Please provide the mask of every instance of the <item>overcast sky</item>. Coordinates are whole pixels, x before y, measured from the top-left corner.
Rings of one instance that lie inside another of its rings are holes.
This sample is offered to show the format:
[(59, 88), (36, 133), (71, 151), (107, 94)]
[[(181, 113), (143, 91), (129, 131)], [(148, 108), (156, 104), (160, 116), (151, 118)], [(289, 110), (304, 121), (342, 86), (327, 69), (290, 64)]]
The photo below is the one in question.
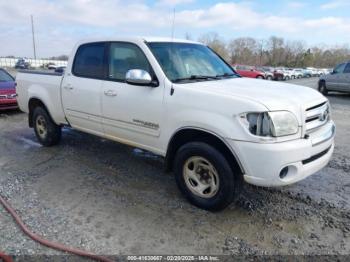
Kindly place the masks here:
[(342, 45), (350, 43), (350, 19), (349, 15), (350, 5), (350, 0), (315, 0), (303, 1), (281, 0), (220, 1), (200, 0), (132, 0), (128, 1), (114, 0), (0, 0), (0, 56), (9, 55), (32, 57), (32, 46), (30, 20), (30, 14), (34, 14), (38, 58), (64, 54), (69, 54), (72, 47), (77, 40), (97, 36), (123, 36), (127, 35), (150, 36), (171, 36), (171, 27), (174, 7), (176, 9), (175, 32), (175, 37), (183, 38), (187, 32), (195, 40), (202, 34), (210, 32), (217, 32), (222, 38), (227, 40), (235, 37), (248, 36), (258, 38), (266, 38), (272, 35), (283, 37), (290, 40), (302, 40), (309, 44)]

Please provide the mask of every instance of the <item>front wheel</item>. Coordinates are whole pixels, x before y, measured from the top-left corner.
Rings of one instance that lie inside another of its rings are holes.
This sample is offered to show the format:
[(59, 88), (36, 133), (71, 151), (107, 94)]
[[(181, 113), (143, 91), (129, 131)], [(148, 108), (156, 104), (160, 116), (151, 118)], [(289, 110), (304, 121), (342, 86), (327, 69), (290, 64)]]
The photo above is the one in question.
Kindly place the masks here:
[(47, 147), (52, 146), (58, 144), (61, 138), (61, 127), (55, 124), (45, 109), (41, 107), (37, 107), (34, 109), (33, 116), (34, 130), (37, 138), (42, 145)]
[(266, 79), (270, 81), (274, 80), (273, 79), (273, 77), (269, 75), (269, 77), (268, 75)]
[(326, 86), (326, 84), (323, 80), (322, 82), (320, 82), (318, 90), (324, 95), (326, 95), (324, 96), (328, 95), (328, 90)]
[(264, 77), (260, 75), (255, 78), (259, 79), (264, 79)]
[(194, 205), (203, 209), (214, 211), (218, 211), (223, 209), (233, 202), (241, 187), (241, 183), (239, 177), (232, 169), (226, 159), (221, 153), (211, 146), (202, 142), (192, 142), (182, 146), (178, 151), (176, 155), (174, 164), (176, 181), (179, 188), (186, 198)]

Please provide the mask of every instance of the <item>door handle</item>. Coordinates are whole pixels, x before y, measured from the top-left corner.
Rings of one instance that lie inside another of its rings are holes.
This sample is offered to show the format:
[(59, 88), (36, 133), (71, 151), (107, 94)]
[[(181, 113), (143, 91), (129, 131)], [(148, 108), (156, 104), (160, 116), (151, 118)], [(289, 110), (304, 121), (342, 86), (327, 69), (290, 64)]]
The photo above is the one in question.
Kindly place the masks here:
[(63, 87), (67, 90), (73, 90), (73, 86), (71, 84), (67, 84), (67, 85)]
[(111, 96), (114, 97), (112, 96), (117, 96), (117, 93), (116, 92), (112, 90), (107, 90), (109, 91), (104, 91), (104, 94), (107, 96)]

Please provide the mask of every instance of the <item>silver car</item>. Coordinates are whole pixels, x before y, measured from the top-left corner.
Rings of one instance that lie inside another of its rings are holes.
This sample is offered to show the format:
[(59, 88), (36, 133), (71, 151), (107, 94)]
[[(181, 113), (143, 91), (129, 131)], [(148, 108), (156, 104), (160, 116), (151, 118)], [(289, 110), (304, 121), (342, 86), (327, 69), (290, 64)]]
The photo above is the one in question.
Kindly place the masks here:
[(335, 67), (331, 73), (320, 77), (320, 79), (318, 85), (318, 89), (322, 94), (327, 95), (329, 90), (330, 91), (349, 92), (350, 94), (350, 60), (349, 62), (345, 62), (340, 64)]

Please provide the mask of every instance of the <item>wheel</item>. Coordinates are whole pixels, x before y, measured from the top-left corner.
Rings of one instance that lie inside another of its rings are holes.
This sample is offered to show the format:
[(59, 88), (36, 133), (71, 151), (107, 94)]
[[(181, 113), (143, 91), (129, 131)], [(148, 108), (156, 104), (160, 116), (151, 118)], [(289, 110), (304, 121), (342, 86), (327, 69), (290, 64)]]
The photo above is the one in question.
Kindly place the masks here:
[(264, 77), (260, 75), (259, 75), (255, 78), (260, 79), (264, 79)]
[(61, 138), (61, 127), (55, 124), (45, 109), (41, 107), (37, 107), (34, 109), (33, 116), (34, 130), (37, 138), (42, 145), (47, 147), (52, 146), (58, 144)]
[(328, 89), (326, 87), (326, 83), (323, 81), (321, 81), (319, 85), (319, 89), (318, 87), (319, 93), (320, 91), (323, 95), (327, 96), (325, 95), (328, 95)]
[(235, 173), (231, 168), (225, 157), (213, 147), (203, 142), (192, 142), (182, 146), (178, 151), (175, 158), (174, 167), (176, 181), (180, 190), (189, 201), (192, 204), (200, 208), (212, 211), (218, 211), (223, 209), (233, 202), (242, 186), (240, 175)]
[(283, 76), (281, 75), (280, 74), (277, 78), (278, 81), (282, 81), (283, 80)]
[(272, 79), (273, 81), (273, 77), (269, 75), (268, 75), (266, 79), (271, 81)]
[(291, 78), (288, 76), (286, 76), (285, 79), (287, 81)]

